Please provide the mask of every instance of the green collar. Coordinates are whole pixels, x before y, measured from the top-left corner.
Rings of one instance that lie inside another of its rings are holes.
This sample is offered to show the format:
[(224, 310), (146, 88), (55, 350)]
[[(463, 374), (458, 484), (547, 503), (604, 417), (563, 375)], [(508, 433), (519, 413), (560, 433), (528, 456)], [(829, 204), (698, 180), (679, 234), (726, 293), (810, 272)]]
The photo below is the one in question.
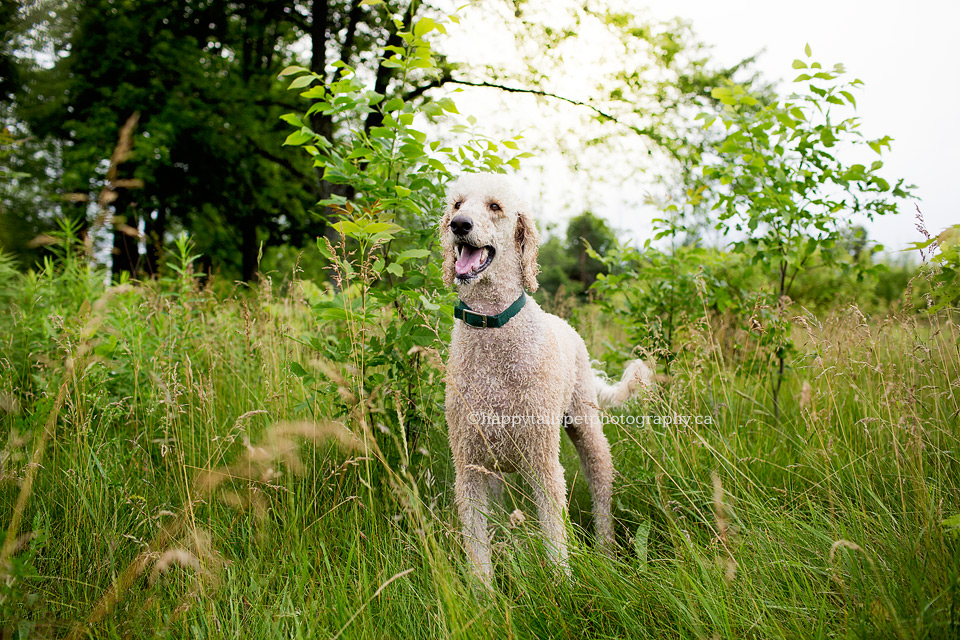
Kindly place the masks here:
[(518, 314), (525, 304), (526, 300), (526, 295), (522, 291), (520, 297), (504, 311), (499, 314), (490, 316), (477, 313), (470, 309), (466, 304), (459, 300), (456, 305), (454, 311), (454, 316), (472, 327), (481, 328), (500, 328), (507, 324), (508, 321)]

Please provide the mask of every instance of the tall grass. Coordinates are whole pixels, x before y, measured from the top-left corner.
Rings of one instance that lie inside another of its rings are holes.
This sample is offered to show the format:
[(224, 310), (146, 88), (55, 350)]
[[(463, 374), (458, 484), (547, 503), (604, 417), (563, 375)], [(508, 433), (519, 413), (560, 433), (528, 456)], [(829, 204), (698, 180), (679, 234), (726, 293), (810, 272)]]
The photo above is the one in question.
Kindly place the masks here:
[[(691, 341), (657, 390), (621, 412), (646, 425), (607, 425), (618, 471), (615, 501), (620, 551), (613, 559), (598, 554), (591, 541), (590, 499), (571, 446), (564, 444), (573, 534), (570, 580), (559, 579), (545, 559), (524, 486), (513, 486), (493, 519), (497, 590), (487, 593), (468, 577), (452, 502), (452, 474), (442, 409), (442, 365), (432, 364), (421, 386), (387, 380), (366, 397), (351, 365), (323, 360), (313, 339), (341, 329), (317, 324), (308, 300), (325, 295), (308, 283), (290, 282), (281, 296), (268, 284), (225, 295), (199, 285), (189, 268), (189, 248), (184, 245), (169, 279), (106, 289), (101, 274), (69, 258), (27, 277), (0, 263), (3, 330), (0, 336), (0, 518), (6, 533), (0, 569), (0, 627), (6, 637), (94, 636), (521, 638), (957, 637), (960, 632), (960, 537), (945, 521), (960, 512), (960, 353), (960, 331), (955, 314), (865, 319), (854, 307), (820, 318), (800, 314), (799, 352), (781, 394), (781, 419), (773, 419), (768, 367), (750, 365), (760, 354), (734, 348), (738, 328), (704, 316), (690, 328)], [(392, 398), (411, 389), (428, 424), (410, 439)], [(582, 312), (581, 332), (598, 345), (607, 333), (601, 316)], [(306, 378), (291, 371), (291, 363), (308, 363), (316, 375)], [(388, 323), (389, 309), (366, 312)]]

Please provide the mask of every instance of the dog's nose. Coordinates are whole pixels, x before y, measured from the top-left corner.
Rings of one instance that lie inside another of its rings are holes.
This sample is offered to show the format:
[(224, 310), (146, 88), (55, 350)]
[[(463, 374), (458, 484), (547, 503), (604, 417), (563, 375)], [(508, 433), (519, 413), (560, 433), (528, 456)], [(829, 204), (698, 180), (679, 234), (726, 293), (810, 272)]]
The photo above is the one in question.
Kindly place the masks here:
[(453, 233), (458, 236), (465, 236), (472, 230), (473, 226), (472, 220), (468, 217), (463, 215), (456, 215), (450, 222), (450, 227)]

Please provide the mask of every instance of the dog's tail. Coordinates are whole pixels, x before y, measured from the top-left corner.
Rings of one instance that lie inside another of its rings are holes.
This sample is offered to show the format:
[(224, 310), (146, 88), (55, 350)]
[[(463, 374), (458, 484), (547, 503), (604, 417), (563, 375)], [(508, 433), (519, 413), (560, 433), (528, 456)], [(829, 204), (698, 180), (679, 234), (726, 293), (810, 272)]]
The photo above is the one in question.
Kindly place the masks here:
[(654, 371), (653, 366), (639, 359), (635, 359), (629, 362), (620, 381), (611, 384), (603, 373), (594, 369), (594, 377), (599, 407), (603, 409), (619, 406), (627, 401), (639, 386), (652, 388), (654, 381)]

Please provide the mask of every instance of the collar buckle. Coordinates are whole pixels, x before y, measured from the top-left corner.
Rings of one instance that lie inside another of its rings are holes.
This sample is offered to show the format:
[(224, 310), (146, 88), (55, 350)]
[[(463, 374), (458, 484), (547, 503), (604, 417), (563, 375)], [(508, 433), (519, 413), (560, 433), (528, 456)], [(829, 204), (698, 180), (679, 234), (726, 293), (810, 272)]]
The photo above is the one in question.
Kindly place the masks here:
[[(486, 315), (478, 313), (468, 308), (463, 308), (462, 312), (464, 316), (464, 321), (472, 326), (480, 328), (488, 328), (488, 321), (490, 317)], [(467, 320), (467, 315), (472, 316), (477, 320)]]

